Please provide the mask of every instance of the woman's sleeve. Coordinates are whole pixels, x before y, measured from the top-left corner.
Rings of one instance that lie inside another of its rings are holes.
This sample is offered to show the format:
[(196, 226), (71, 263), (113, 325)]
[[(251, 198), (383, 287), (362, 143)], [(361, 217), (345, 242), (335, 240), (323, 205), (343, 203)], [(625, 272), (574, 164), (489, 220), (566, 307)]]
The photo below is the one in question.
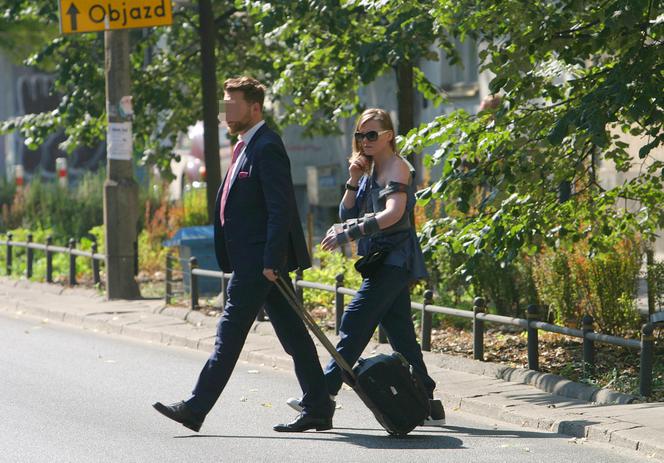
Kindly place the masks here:
[(358, 187), (359, 188), (356, 197), (355, 205), (351, 208), (346, 208), (343, 203), (343, 199), (340, 203), (339, 208), (339, 216), (342, 221), (345, 221), (349, 219), (358, 218), (360, 214), (360, 205), (364, 200), (366, 193), (366, 176), (363, 176), (360, 181)]
[(354, 207), (349, 209), (344, 206), (342, 201), (339, 207), (339, 216), (342, 221), (345, 221), (349, 219), (356, 218), (359, 216), (359, 209), (357, 205), (357, 202)]
[(409, 189), (409, 185), (402, 183), (394, 181), (389, 181), (386, 187), (381, 190), (378, 195), (379, 198), (383, 198), (395, 193), (408, 193)]

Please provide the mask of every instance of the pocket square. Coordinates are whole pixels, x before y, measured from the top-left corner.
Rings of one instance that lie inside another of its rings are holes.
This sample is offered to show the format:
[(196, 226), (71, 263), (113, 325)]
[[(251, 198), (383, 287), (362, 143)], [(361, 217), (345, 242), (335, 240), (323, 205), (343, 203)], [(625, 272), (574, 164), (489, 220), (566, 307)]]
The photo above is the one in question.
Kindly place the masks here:
[(246, 171), (240, 171), (238, 174), (238, 178), (240, 179), (244, 179), (249, 177), (250, 173)]

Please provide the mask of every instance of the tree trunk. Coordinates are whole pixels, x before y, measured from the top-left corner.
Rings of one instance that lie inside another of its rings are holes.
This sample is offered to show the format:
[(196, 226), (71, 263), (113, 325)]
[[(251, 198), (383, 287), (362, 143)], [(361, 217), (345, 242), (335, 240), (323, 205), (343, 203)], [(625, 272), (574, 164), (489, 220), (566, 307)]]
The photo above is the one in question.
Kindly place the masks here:
[(411, 62), (402, 62), (396, 66), (397, 92), (398, 116), (398, 126), (397, 130), (399, 135), (406, 135), (414, 126), (414, 102), (413, 79), (413, 71)]
[[(415, 126), (414, 115), (414, 99), (413, 76), (413, 66), (410, 61), (399, 63), (396, 68), (397, 88), (398, 120), (398, 125), (397, 130), (399, 135), (406, 135)], [(414, 181), (418, 184), (421, 182), (421, 169), (413, 152), (407, 155), (408, 161), (412, 164), (416, 172)], [(411, 223), (415, 224), (414, 209), (410, 214)]]
[(219, 138), (218, 105), (215, 50), (216, 36), (215, 26), (211, 0), (198, 0), (200, 26), (199, 31), (201, 50), (201, 68), (204, 138), (204, 156), (206, 173), (205, 178), (207, 186), (207, 206), (209, 223), (213, 223), (214, 210), (217, 191), (221, 182), (221, 174), (219, 152)]

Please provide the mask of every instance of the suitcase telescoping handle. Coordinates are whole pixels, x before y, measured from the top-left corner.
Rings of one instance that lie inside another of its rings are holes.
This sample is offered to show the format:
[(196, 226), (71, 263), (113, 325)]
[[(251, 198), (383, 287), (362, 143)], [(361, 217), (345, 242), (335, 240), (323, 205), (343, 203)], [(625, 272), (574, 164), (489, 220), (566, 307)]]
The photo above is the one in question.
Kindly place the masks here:
[(339, 353), (324, 333), (318, 326), (312, 317), (297, 300), (293, 287), (279, 274), (275, 284), (284, 297), (311, 331), (323, 345), (346, 375), (354, 382), (356, 378), (351, 366), (348, 363)]

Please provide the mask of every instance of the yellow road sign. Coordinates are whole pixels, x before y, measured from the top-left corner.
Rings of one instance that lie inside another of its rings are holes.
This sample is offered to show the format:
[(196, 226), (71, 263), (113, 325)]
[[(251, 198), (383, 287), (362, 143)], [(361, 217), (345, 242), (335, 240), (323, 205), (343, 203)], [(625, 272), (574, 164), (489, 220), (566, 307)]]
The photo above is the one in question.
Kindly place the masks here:
[(65, 34), (132, 28), (139, 28), (168, 25), (172, 24), (172, 15), (171, 0), (59, 0), (61, 32)]

